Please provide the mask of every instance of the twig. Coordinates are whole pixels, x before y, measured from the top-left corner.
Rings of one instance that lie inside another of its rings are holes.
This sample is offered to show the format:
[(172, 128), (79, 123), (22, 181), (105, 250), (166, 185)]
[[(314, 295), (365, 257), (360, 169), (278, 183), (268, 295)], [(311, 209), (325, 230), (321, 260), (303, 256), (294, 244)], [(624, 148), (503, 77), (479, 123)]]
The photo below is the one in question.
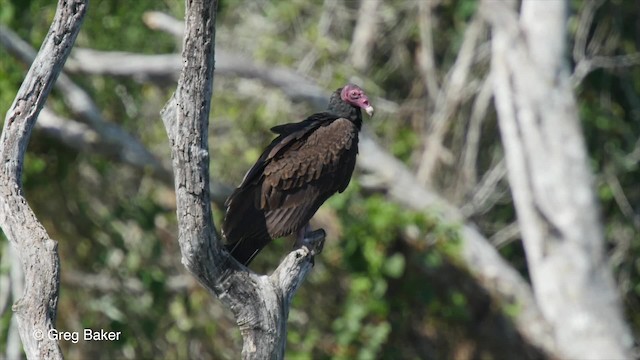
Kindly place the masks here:
[(173, 17), (165, 13), (157, 11), (149, 11), (144, 13), (143, 17), (143, 21), (150, 29), (162, 31), (168, 33), (172, 35), (177, 39), (182, 40), (184, 35), (184, 22)]
[(0, 225), (9, 240), (16, 250), (23, 267), (26, 285), (22, 296), (13, 306), (25, 352), (29, 359), (54, 359), (62, 357), (57, 341), (46, 336), (47, 332), (55, 326), (59, 286), (59, 275), (60, 267), (56, 241), (52, 240), (29, 206), (23, 194), (21, 179), (24, 158), (31, 131), (42, 108), (70, 52), (80, 28), (88, 3), (83, 0), (66, 0), (59, 2), (51, 27), (13, 103), (6, 116), (0, 142), (0, 161), (3, 165), (0, 175)]
[(513, 222), (503, 227), (498, 231), (491, 236), (490, 241), (496, 248), (501, 248), (505, 246), (521, 235), (520, 232), (520, 228), (517, 222)]
[(436, 5), (436, 1), (432, 0), (417, 1), (418, 11), (418, 22), (420, 37), (420, 47), (418, 53), (418, 59), (419, 69), (423, 77), (424, 83), (427, 89), (427, 94), (431, 102), (435, 103), (440, 92), (434, 56), (432, 28), (433, 21), (431, 12), (432, 7)]
[(470, 217), (476, 214), (485, 212), (492, 207), (495, 203), (500, 198), (500, 194), (496, 194), (496, 189), (500, 181), (506, 177), (507, 171), (504, 158), (501, 158), (492, 168), (487, 171), (474, 191), (470, 201), (463, 206), (461, 210), (466, 217)]
[(484, 80), (476, 97), (470, 115), (468, 128), (461, 157), (460, 173), (461, 175), (459, 181), (463, 193), (466, 193), (477, 184), (477, 162), (480, 146), (482, 126), (488, 110), (493, 93), (493, 86), (490, 72)]
[(348, 54), (349, 59), (353, 67), (358, 70), (362, 71), (366, 70), (370, 62), (370, 55), (377, 36), (378, 10), (381, 0), (367, 0), (360, 2), (357, 20)]
[(609, 186), (612, 192), (615, 201), (623, 215), (629, 220), (636, 230), (636, 231), (640, 231), (640, 215), (636, 214), (625, 193), (623, 188), (613, 170), (609, 168), (605, 170), (604, 177), (606, 182)]
[(585, 2), (580, 13), (578, 27), (575, 38), (575, 42), (573, 50), (573, 59), (576, 64), (573, 72), (571, 76), (571, 82), (574, 88), (578, 86), (589, 73), (600, 68), (615, 68), (637, 66), (640, 62), (640, 52), (613, 56), (604, 55), (613, 51), (613, 47), (617, 44), (617, 38), (612, 40), (607, 29), (608, 23), (605, 22), (598, 24), (590, 41), (587, 41), (596, 11), (602, 6), (605, 0), (590, 0)]
[(433, 172), (444, 151), (442, 144), (445, 135), (451, 123), (451, 118), (456, 107), (462, 101), (464, 92), (463, 89), (467, 84), (467, 80), (475, 53), (474, 50), (482, 32), (484, 25), (480, 18), (476, 17), (467, 27), (465, 31), (464, 39), (456, 61), (448, 73), (442, 90), (438, 95), (436, 103), (436, 107), (432, 116), (430, 125), (426, 135), (425, 144), (416, 173), (419, 180), (425, 184), (430, 183)]
[(580, 12), (578, 26), (575, 36), (573, 52), (574, 61), (578, 63), (586, 58), (587, 41), (588, 37), (595, 13), (600, 6), (604, 3), (604, 0), (588, 0), (583, 3), (583, 6)]

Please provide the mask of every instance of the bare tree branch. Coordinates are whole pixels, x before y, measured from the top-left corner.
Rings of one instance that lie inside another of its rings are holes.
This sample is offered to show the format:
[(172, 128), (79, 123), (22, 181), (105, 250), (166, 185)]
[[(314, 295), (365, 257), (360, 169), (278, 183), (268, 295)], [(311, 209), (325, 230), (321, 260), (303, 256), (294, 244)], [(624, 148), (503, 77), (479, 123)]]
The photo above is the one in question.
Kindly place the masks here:
[(426, 184), (430, 183), (435, 168), (445, 151), (442, 144), (447, 131), (452, 121), (451, 118), (455, 109), (462, 101), (464, 97), (464, 88), (467, 84), (467, 80), (475, 53), (476, 45), (480, 38), (484, 25), (483, 21), (476, 16), (470, 23), (465, 31), (463, 43), (454, 64), (447, 75), (442, 89), (438, 94), (434, 112), (430, 119), (430, 125), (424, 143), (424, 147), (417, 170), (417, 176), (420, 181)]
[(460, 175), (458, 187), (462, 189), (462, 193), (466, 194), (471, 189), (476, 185), (478, 176), (477, 171), (477, 161), (480, 148), (480, 143), (482, 132), (482, 125), (486, 117), (491, 101), (493, 94), (493, 83), (490, 72), (484, 80), (474, 101), (469, 119), (469, 123), (463, 149), (461, 156)]
[(184, 22), (173, 17), (165, 13), (157, 11), (149, 11), (144, 14), (143, 18), (143, 22), (151, 29), (162, 31), (168, 33), (172, 35), (177, 39), (182, 40), (184, 33)]
[(470, 200), (462, 206), (461, 211), (467, 218), (475, 214), (482, 213), (489, 209), (500, 199), (500, 195), (496, 190), (499, 182), (505, 177), (507, 172), (504, 160), (501, 155), (499, 161), (492, 168), (487, 171), (473, 193)]
[(420, 34), (420, 48), (418, 52), (418, 59), (419, 69), (423, 77), (424, 81), (430, 101), (435, 103), (440, 92), (438, 84), (438, 79), (435, 62), (433, 43), (432, 27), (433, 19), (431, 9), (437, 4), (437, 0), (417, 1), (418, 11), (418, 23)]
[[(85, 291), (97, 291), (105, 293), (120, 292), (127, 292), (135, 296), (145, 293), (145, 285), (143, 281), (137, 278), (128, 278), (124, 279), (104, 273), (92, 274), (94, 273), (84, 273), (72, 270), (65, 272), (62, 278), (64, 284), (72, 285)], [(193, 281), (191, 276), (182, 274), (168, 277), (165, 284), (166, 288), (170, 291), (175, 292), (183, 292), (198, 284)]]
[(357, 20), (348, 54), (351, 63), (355, 69), (362, 71), (366, 70), (370, 62), (370, 55), (376, 40), (377, 34), (378, 17), (379, 15), (378, 10), (381, 0), (361, 0)]
[(604, 179), (610, 188), (612, 192), (615, 201), (619, 208), (621, 212), (630, 222), (634, 226), (637, 231), (640, 231), (640, 215), (636, 212), (631, 204), (628, 199), (620, 182), (613, 169), (607, 168), (604, 173)]
[[(605, 0), (589, 0), (584, 2), (579, 15), (578, 27), (576, 32), (573, 50), (573, 59), (576, 64), (573, 72), (571, 75), (571, 82), (575, 88), (580, 84), (589, 73), (600, 68), (614, 68), (634, 66), (640, 64), (640, 53), (635, 53), (613, 56), (609, 56), (605, 54), (600, 54), (601, 51), (607, 52), (606, 49), (611, 49), (616, 42), (610, 38), (604, 24), (600, 24), (596, 28), (591, 40), (587, 42), (596, 11), (604, 4)], [(605, 47), (608, 43), (609, 47)]]
[[(278, 88), (289, 98), (294, 101), (311, 103), (316, 109), (326, 109), (330, 92), (319, 86), (316, 82), (302, 74), (288, 68), (271, 64), (261, 65), (252, 61), (248, 56), (218, 47), (216, 51), (216, 64), (215, 75), (220, 76), (236, 76), (246, 78), (257, 79), (270, 86)], [(178, 55), (145, 55), (120, 52), (113, 56), (108, 52), (78, 49), (79, 58), (68, 71), (83, 73), (126, 76), (133, 77), (137, 74), (143, 78), (147, 76), (145, 66), (155, 69), (153, 75), (160, 77), (165, 77), (175, 76), (176, 64), (182, 63)], [(168, 15), (160, 12), (147, 12), (144, 21), (155, 29), (167, 31), (174, 35), (181, 27), (177, 25), (181, 22)], [(398, 103), (382, 98), (374, 98), (377, 110), (388, 113), (395, 113), (398, 109)], [(163, 76), (160, 69), (167, 72)], [(101, 61), (106, 57), (110, 61)], [(164, 64), (162, 67), (153, 63)], [(168, 57), (175, 56), (174, 60)]]
[(271, 276), (262, 276), (250, 271), (232, 258), (222, 248), (213, 223), (209, 198), (209, 184), (208, 120), (212, 90), (214, 62), (215, 24), (217, 1), (187, 1), (185, 35), (183, 50), (183, 67), (176, 92), (163, 111), (162, 116), (171, 144), (175, 181), (179, 233), (178, 238), (184, 265), (204, 287), (230, 307), (234, 314), (244, 340), (242, 355), (244, 359), (280, 359), (284, 357), (288, 311), (292, 296), (311, 268), (313, 256), (320, 251), (325, 234), (308, 239), (309, 247), (305, 246), (290, 253)]
[(503, 247), (521, 235), (519, 226), (517, 222), (513, 222), (503, 227), (492, 236), (490, 240), (492, 244), (498, 248), (502, 248)]
[(163, 84), (172, 84), (176, 82), (182, 65), (179, 54), (161, 54), (153, 55), (111, 51), (100, 51), (89, 49), (75, 48), (71, 56), (75, 63), (69, 65), (65, 70), (71, 73), (83, 73), (121, 77), (128, 77), (142, 83), (147, 82), (153, 82)]
[(57, 341), (46, 336), (47, 332), (54, 327), (56, 318), (60, 273), (60, 267), (56, 241), (52, 240), (27, 203), (23, 193), (21, 179), (24, 158), (31, 131), (42, 108), (70, 52), (80, 28), (88, 3), (83, 0), (59, 1), (51, 27), (13, 103), (6, 116), (0, 142), (0, 161), (3, 165), (0, 175), (0, 226), (15, 249), (20, 259), (26, 280), (24, 292), (19, 300), (13, 306), (25, 352), (29, 359), (42, 359), (63, 358)]
[(49, 137), (54, 138), (67, 145), (80, 151), (100, 152), (98, 150), (100, 139), (100, 135), (86, 124), (63, 118), (55, 114), (52, 110), (45, 106), (42, 110), (36, 124), (36, 128)]
[(493, 27), (493, 51), (492, 68), (496, 103), (510, 182), (537, 302), (546, 320), (551, 324), (554, 340), (562, 356), (571, 359), (631, 359), (632, 337), (623, 319), (620, 303), (611, 270), (605, 257), (602, 226), (599, 220), (587, 155), (565, 59), (566, 1), (541, 2), (533, 0), (523, 0), (521, 17), (504, 2), (484, 1), (481, 6), (482, 11)]
[(573, 52), (573, 57), (575, 62), (578, 63), (586, 58), (587, 42), (589, 33), (596, 11), (604, 2), (604, 0), (588, 0), (583, 2), (583, 5), (579, 15), (578, 27), (576, 31)]

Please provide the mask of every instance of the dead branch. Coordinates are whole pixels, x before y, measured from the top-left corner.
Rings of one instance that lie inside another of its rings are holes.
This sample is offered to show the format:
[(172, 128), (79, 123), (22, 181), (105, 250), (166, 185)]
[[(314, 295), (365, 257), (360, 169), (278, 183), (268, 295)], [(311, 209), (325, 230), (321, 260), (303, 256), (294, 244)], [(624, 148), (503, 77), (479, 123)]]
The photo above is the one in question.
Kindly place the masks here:
[(13, 306), (25, 352), (29, 359), (52, 359), (63, 358), (57, 341), (46, 335), (55, 325), (60, 276), (60, 267), (56, 241), (52, 240), (27, 203), (23, 193), (21, 179), (24, 158), (31, 131), (42, 108), (72, 48), (86, 12), (87, 2), (83, 0), (59, 1), (51, 27), (13, 103), (6, 116), (0, 142), (0, 160), (3, 165), (0, 175), (0, 226), (15, 249), (20, 260), (26, 281), (23, 295)]
[(289, 253), (270, 277), (256, 274), (238, 263), (222, 248), (213, 223), (209, 198), (209, 172), (208, 123), (213, 80), (216, 8), (217, 1), (187, 1), (185, 34), (182, 57), (184, 61), (175, 95), (170, 99), (162, 113), (163, 120), (171, 145), (175, 182), (179, 233), (178, 239), (182, 255), (182, 262), (189, 271), (202, 285), (230, 308), (234, 314), (244, 340), (242, 355), (243, 359), (280, 359), (284, 357), (286, 337), (286, 324), (291, 298), (312, 267), (313, 256), (320, 250), (325, 235), (309, 239), (311, 250), (305, 246)]
[(469, 119), (469, 123), (466, 136), (461, 154), (460, 176), (458, 188), (462, 189), (461, 193), (466, 194), (477, 184), (477, 161), (480, 148), (480, 143), (482, 132), (482, 126), (486, 117), (493, 95), (493, 82), (489, 73), (485, 78), (474, 101)]
[(161, 31), (168, 33), (172, 35), (177, 39), (182, 40), (184, 36), (184, 22), (173, 17), (165, 13), (157, 11), (147, 11), (143, 16), (143, 22), (151, 29)]
[(604, 173), (604, 179), (612, 191), (613, 197), (621, 212), (634, 227), (638, 231), (640, 231), (640, 216), (634, 209), (625, 193), (623, 188), (614, 170), (607, 166)]
[(433, 25), (432, 9), (436, 4), (436, 0), (431, 0), (427, 1), (417, 1), (418, 11), (418, 23), (420, 34), (420, 46), (417, 57), (420, 72), (423, 77), (425, 85), (427, 89), (427, 94), (431, 102), (435, 103), (440, 92), (434, 54), (432, 29)]
[(437, 94), (434, 113), (430, 116), (430, 122), (424, 143), (424, 148), (417, 169), (417, 178), (425, 184), (430, 183), (436, 166), (447, 151), (442, 145), (444, 138), (452, 122), (452, 116), (456, 108), (464, 99), (464, 87), (468, 85), (467, 80), (475, 53), (475, 49), (483, 31), (484, 22), (476, 16), (470, 23), (465, 31), (463, 43), (454, 64), (449, 71), (446, 77), (441, 91)]
[(506, 176), (507, 171), (504, 159), (501, 155), (500, 158), (494, 166), (486, 172), (480, 182), (474, 190), (469, 201), (468, 201), (462, 206), (461, 211), (466, 217), (470, 217), (474, 215), (483, 213), (489, 210), (501, 197), (501, 195), (497, 189), (499, 182), (503, 180)]
[(501, 229), (494, 233), (492, 237), (491, 236), (490, 241), (496, 248), (501, 248), (505, 246), (514, 240), (521, 236), (520, 228), (517, 222), (514, 222), (502, 227)]
[(617, 68), (634, 66), (640, 64), (640, 53), (635, 53), (613, 56), (609, 56), (600, 52), (607, 52), (605, 44), (609, 44), (609, 50), (616, 42), (608, 37), (603, 24), (597, 27), (590, 41), (588, 39), (591, 28), (596, 11), (604, 4), (605, 0), (589, 0), (584, 2), (579, 15), (578, 27), (576, 31), (574, 47), (572, 52), (574, 61), (576, 65), (571, 76), (571, 80), (573, 87), (577, 87), (589, 73), (600, 68)]
[[(296, 102), (307, 102), (318, 108), (326, 108), (330, 93), (319, 86), (312, 80), (297, 72), (285, 67), (262, 65), (256, 64), (245, 55), (217, 48), (215, 75), (220, 76), (240, 77), (260, 80), (267, 85), (280, 89), (287, 97)], [(69, 69), (70, 72), (99, 75), (134, 77), (139, 80), (150, 79), (169, 79), (176, 76), (176, 72), (181, 62), (179, 55), (145, 55), (122, 52), (108, 52), (85, 49), (77, 49), (73, 55), (76, 59), (75, 65)], [(386, 99), (375, 98), (376, 108), (383, 112), (392, 113), (396, 111), (398, 107), (397, 103)]]
[(370, 62), (370, 55), (376, 40), (379, 13), (378, 9), (380, 5), (380, 0), (361, 0), (357, 20), (348, 54), (349, 59), (354, 68), (361, 71), (365, 71), (368, 67)]
[(565, 34), (568, 4), (564, 1), (545, 2), (523, 0), (520, 17), (514, 9), (504, 2), (483, 1), (481, 11), (492, 26), (492, 68), (495, 98), (510, 183), (537, 302), (544, 317), (551, 326), (554, 341), (562, 357), (573, 359), (630, 359), (633, 340), (624, 320), (612, 273), (605, 256), (603, 232), (597, 208), (586, 150), (565, 59)]
[[(63, 283), (82, 289), (84, 291), (96, 291), (104, 293), (123, 292), (127, 292), (135, 296), (145, 293), (145, 284), (139, 278), (128, 278), (124, 279), (114, 276), (110, 276), (106, 273), (83, 273), (78, 271), (70, 270), (63, 275), (62, 279)], [(197, 285), (189, 275), (180, 274), (167, 277), (165, 287), (172, 292), (183, 292)]]
[[(259, 80), (268, 85), (280, 89), (291, 101), (311, 103), (315, 108), (322, 109), (326, 108), (330, 92), (324, 89), (311, 79), (289, 68), (270, 64), (258, 64), (251, 60), (249, 56), (217, 47), (216, 52), (216, 64), (215, 75), (220, 76), (234, 76)], [(75, 61), (68, 71), (77, 73), (114, 75), (134, 77), (136, 73), (144, 79), (146, 70), (145, 65), (153, 67), (155, 76), (164, 77), (175, 76), (175, 64), (181, 64), (179, 55), (146, 55), (119, 52), (112, 57), (108, 57), (109, 61), (101, 61), (102, 57), (109, 56), (109, 52), (103, 52), (92, 50), (80, 50), (79, 53), (83, 61)], [(159, 12), (146, 12), (145, 17), (145, 23), (152, 24), (152, 28), (169, 32), (175, 36), (182, 27), (179, 26), (182, 22), (166, 14)], [(376, 104), (376, 110), (388, 113), (395, 113), (398, 108), (398, 104), (390, 100), (378, 97), (373, 100)], [(164, 63), (164, 66), (150, 65), (154, 63)], [(166, 71), (162, 76), (160, 68)], [(172, 56), (176, 59), (169, 59)]]

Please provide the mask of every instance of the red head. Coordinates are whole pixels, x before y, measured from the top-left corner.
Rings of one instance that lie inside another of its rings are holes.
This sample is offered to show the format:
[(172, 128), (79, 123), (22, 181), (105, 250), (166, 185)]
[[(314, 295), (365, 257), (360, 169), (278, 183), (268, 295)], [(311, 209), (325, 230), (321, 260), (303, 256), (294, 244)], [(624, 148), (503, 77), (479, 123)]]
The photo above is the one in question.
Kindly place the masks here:
[(352, 84), (348, 84), (343, 87), (341, 94), (341, 99), (346, 102), (354, 106), (359, 107), (365, 111), (369, 116), (373, 116), (374, 109), (371, 105), (367, 96), (361, 88), (356, 85)]

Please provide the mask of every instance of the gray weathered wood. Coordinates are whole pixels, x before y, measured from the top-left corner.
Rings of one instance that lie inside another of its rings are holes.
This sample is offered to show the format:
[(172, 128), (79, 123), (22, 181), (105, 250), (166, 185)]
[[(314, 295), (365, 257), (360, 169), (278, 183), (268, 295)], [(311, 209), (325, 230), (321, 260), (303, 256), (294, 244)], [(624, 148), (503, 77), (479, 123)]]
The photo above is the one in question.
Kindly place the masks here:
[(208, 121), (212, 90), (214, 63), (216, 0), (186, 0), (185, 31), (182, 58), (183, 66), (175, 95), (170, 99), (162, 113), (162, 117), (171, 145), (177, 203), (178, 234), (183, 264), (204, 287), (230, 307), (235, 316), (244, 341), (242, 352), (243, 359), (280, 359), (284, 357), (286, 334), (286, 322), (291, 298), (311, 268), (313, 256), (320, 250), (325, 236), (310, 238), (307, 245), (293, 251), (286, 257), (271, 276), (256, 274), (234, 260), (222, 247), (213, 222), (210, 204), (209, 180)]
[(554, 340), (562, 357), (573, 359), (631, 359), (632, 336), (622, 317), (621, 306), (611, 271), (605, 255), (603, 232), (598, 213), (588, 159), (565, 59), (566, 51), (567, 1), (551, 1), (523, 0), (520, 17), (506, 2), (486, 1), (482, 4), (484, 14), (493, 27), (492, 50), (492, 66), (496, 104), (503, 144), (505, 148), (509, 179), (521, 229), (536, 300), (546, 320), (551, 326)]
[(0, 143), (0, 161), (3, 165), (0, 174), (0, 226), (15, 249), (21, 262), (25, 278), (25, 286), (23, 295), (13, 306), (25, 352), (29, 359), (63, 358), (57, 341), (48, 337), (47, 332), (55, 326), (60, 275), (60, 267), (56, 241), (52, 240), (38, 220), (24, 198), (21, 181), (24, 157), (31, 132), (38, 116), (58, 75), (61, 71), (78, 34), (88, 4), (88, 0), (66, 0), (60, 1), (52, 24), (39, 52), (18, 92), (14, 101), (6, 116)]

